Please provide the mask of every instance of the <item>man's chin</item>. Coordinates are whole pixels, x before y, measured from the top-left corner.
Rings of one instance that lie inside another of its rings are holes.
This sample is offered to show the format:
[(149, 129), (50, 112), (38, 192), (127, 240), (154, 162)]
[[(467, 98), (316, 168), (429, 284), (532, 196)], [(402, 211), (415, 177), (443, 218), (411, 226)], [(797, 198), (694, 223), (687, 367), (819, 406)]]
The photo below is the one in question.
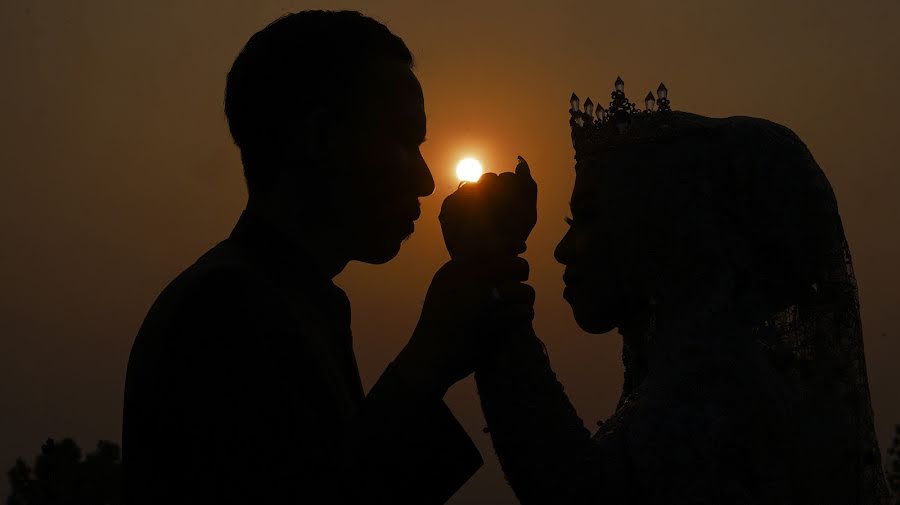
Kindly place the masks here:
[(380, 248), (376, 250), (368, 251), (356, 258), (357, 260), (365, 263), (378, 265), (386, 263), (396, 257), (400, 249), (400, 244), (398, 243), (394, 248)]
[(396, 239), (388, 241), (386, 240), (378, 244), (374, 244), (358, 254), (355, 260), (370, 264), (383, 264), (388, 262), (397, 256), (401, 248), (402, 243), (409, 235), (400, 239)]
[(414, 230), (414, 224), (411, 222), (405, 225), (402, 229), (396, 228), (391, 233), (384, 233), (377, 237), (371, 237), (362, 243), (355, 258), (355, 260), (370, 264), (383, 264), (395, 258), (399, 252), (403, 243), (411, 236)]

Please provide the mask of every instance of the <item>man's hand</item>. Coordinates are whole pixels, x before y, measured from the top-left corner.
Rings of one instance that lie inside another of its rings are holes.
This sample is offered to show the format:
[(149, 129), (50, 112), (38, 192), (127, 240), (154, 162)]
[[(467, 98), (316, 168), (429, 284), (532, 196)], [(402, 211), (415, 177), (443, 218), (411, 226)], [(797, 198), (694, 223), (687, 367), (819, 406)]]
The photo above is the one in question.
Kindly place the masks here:
[(445, 199), (439, 216), (446, 245), (451, 257), (455, 258), (521, 254), (526, 248), (525, 242), (536, 222), (537, 187), (526, 161), (520, 157), (515, 173), (507, 172), (498, 175), (486, 172), (476, 183), (467, 183)]
[(480, 356), (486, 353), (491, 343), (485, 334), (497, 326), (515, 324), (533, 320), (534, 290), (524, 282), (528, 276), (528, 264), (524, 259), (508, 255), (478, 260), (452, 260), (437, 271), (427, 294), (420, 319), (411, 339), (394, 363), (414, 386), (426, 393), (441, 395), (454, 383), (473, 372)]

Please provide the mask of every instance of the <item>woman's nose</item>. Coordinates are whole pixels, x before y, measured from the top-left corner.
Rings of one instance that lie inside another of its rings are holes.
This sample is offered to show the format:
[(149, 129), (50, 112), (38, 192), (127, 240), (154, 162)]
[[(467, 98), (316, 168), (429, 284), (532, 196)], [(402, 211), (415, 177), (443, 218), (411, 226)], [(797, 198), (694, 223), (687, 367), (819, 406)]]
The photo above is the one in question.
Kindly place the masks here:
[(572, 263), (574, 259), (575, 239), (573, 229), (570, 227), (565, 234), (555, 249), (554, 254), (555, 259), (560, 263), (564, 265), (567, 265)]

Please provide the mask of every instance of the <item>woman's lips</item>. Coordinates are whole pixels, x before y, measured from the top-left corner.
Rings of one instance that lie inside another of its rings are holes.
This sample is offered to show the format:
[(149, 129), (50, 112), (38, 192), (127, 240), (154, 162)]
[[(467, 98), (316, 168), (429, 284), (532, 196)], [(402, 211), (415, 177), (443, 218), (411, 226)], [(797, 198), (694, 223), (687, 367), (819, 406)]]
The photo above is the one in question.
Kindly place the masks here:
[(563, 298), (570, 302), (574, 300), (575, 294), (575, 288), (578, 282), (578, 279), (574, 272), (566, 271), (564, 274), (563, 279), (565, 286), (563, 293)]

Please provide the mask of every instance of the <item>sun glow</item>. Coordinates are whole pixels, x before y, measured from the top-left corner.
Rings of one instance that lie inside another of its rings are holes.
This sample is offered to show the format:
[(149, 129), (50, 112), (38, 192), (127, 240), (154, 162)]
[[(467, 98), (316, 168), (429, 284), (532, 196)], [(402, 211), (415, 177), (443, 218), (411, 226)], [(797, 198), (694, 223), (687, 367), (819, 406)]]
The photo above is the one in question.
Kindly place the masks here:
[(459, 161), (456, 168), (456, 173), (460, 181), (472, 182), (476, 182), (483, 173), (483, 167), (479, 160), (469, 157), (471, 158), (465, 158)]

